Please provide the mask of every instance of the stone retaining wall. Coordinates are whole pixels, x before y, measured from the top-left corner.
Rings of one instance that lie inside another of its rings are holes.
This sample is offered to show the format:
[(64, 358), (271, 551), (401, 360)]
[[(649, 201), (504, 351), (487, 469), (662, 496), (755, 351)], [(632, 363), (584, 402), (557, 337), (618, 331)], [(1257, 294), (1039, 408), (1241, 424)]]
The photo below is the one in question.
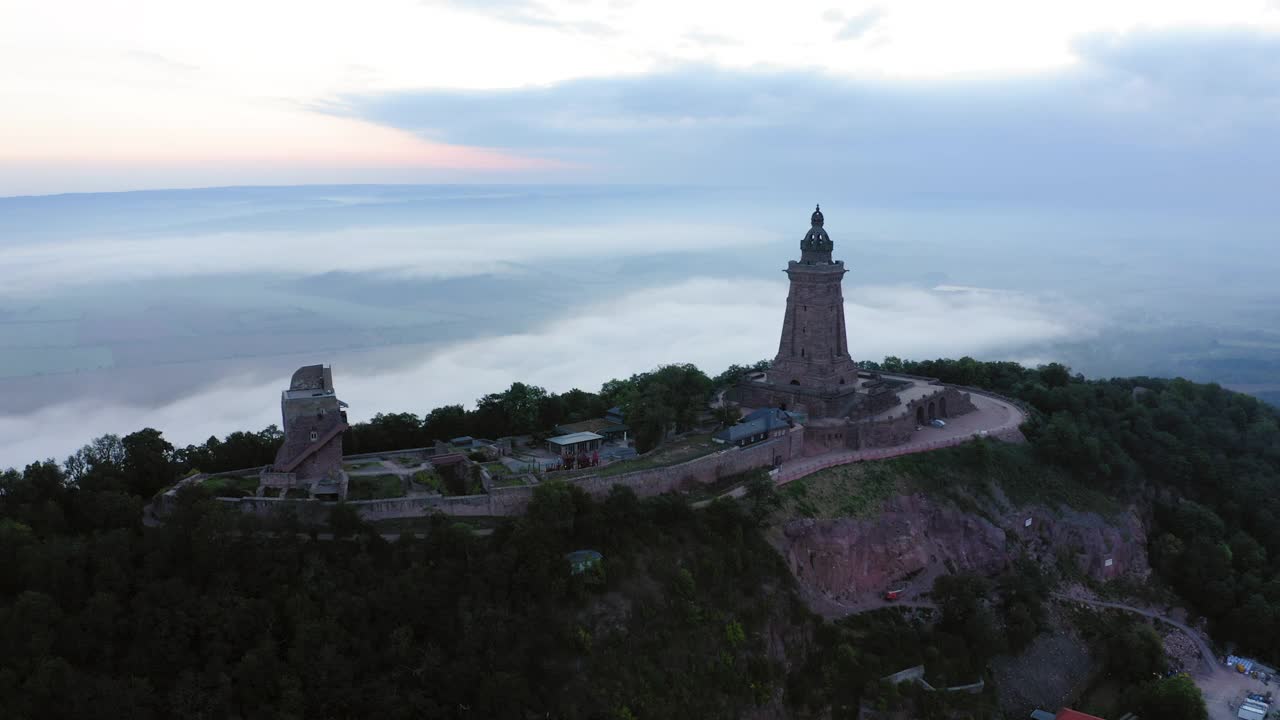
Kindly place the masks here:
[(614, 485), (627, 485), (640, 497), (655, 496), (666, 492), (687, 490), (700, 484), (712, 483), (722, 478), (755, 469), (771, 467), (799, 455), (804, 444), (805, 427), (800, 426), (784, 436), (741, 448), (734, 447), (675, 465), (641, 470), (615, 476), (588, 476), (571, 481), (595, 497), (604, 497)]
[[(597, 498), (607, 495), (612, 486), (628, 486), (641, 498), (673, 491), (682, 491), (754, 469), (775, 467), (779, 463), (806, 456), (806, 433), (826, 433), (829, 429), (817, 421), (813, 427), (797, 426), (786, 435), (742, 448), (733, 447), (675, 465), (643, 469), (613, 476), (585, 476), (567, 480)], [(523, 514), (532, 498), (534, 486), (492, 488), (487, 494), (467, 496), (432, 495), (348, 502), (367, 520), (420, 517), (432, 512), (461, 517), (476, 516), (511, 516)], [(847, 433), (858, 432), (857, 438), (839, 438), (847, 443), (857, 442), (863, 450), (856, 459), (881, 459), (923, 450), (960, 444), (972, 438), (957, 438), (923, 447), (893, 447), (914, 432), (915, 418), (912, 410), (903, 416), (888, 420), (844, 426)], [(255, 497), (251, 498), (220, 498), (223, 502), (234, 503), (244, 512), (267, 515), (289, 507), (303, 519), (326, 523), (330, 504), (318, 501)], [(780, 484), (823, 467), (853, 462), (854, 458), (847, 451), (822, 458), (812, 467), (787, 471), (775, 478)], [(973, 409), (967, 393), (961, 393), (955, 386), (940, 386), (939, 391), (924, 400), (946, 393), (950, 412), (953, 401), (956, 408)], [(1014, 426), (991, 432), (992, 437), (1014, 441), (1023, 439)], [(175, 487), (156, 500), (157, 515), (167, 511)], [(422, 452), (426, 449), (368, 454), (384, 456)], [(204, 475), (185, 480), (179, 485), (209, 477)], [(984, 391), (970, 390), (975, 393), (1005, 399)]]
[[(742, 448), (733, 447), (675, 465), (644, 469), (613, 476), (586, 476), (566, 481), (598, 498), (605, 497), (613, 486), (628, 486), (641, 498), (690, 488), (754, 469), (771, 467), (799, 455), (804, 443), (804, 427), (797, 427), (785, 436)], [(433, 495), (347, 502), (366, 520), (418, 517), (434, 512), (452, 516), (513, 516), (523, 514), (532, 499), (534, 486), (493, 488), (488, 494), (465, 496), (445, 496)], [(244, 512), (265, 516), (288, 509), (298, 512), (299, 518), (309, 522), (325, 522), (331, 504), (315, 501), (257, 497), (251, 498), (220, 498), (222, 502), (233, 503)]]
[[(915, 667), (909, 668), (882, 679), (894, 685), (906, 682), (916, 682), (928, 691), (939, 691), (924, 679), (926, 666), (920, 665)], [(943, 692), (962, 692), (972, 694), (981, 693), (985, 687), (985, 681), (980, 678), (977, 682), (969, 684), (942, 688)]]

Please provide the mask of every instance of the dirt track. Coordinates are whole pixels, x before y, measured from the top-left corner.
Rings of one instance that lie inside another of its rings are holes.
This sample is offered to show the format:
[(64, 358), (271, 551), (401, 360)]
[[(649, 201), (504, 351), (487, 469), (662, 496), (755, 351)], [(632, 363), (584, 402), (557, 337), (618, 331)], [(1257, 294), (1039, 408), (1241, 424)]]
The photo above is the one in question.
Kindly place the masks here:
[(1230, 671), (1218, 663), (1213, 650), (1199, 633), (1185, 624), (1162, 614), (1146, 609), (1129, 605), (1098, 600), (1060, 593), (1052, 593), (1055, 599), (1070, 602), (1076, 602), (1096, 607), (1122, 610), (1154, 619), (1172, 626), (1180, 630), (1195, 642), (1200, 651), (1204, 674), (1207, 678), (1217, 674), (1230, 675)]
[(1255, 692), (1262, 693), (1275, 689), (1259, 680), (1231, 670), (1219, 663), (1213, 650), (1201, 634), (1185, 624), (1160, 613), (1139, 607), (1059, 593), (1054, 593), (1054, 598), (1064, 601), (1081, 603), (1096, 607), (1121, 610), (1141, 615), (1164, 623), (1180, 630), (1195, 643), (1199, 649), (1202, 665), (1200, 672), (1194, 673), (1192, 677), (1203, 696), (1211, 720), (1234, 720), (1237, 716), (1235, 711), (1246, 694)]

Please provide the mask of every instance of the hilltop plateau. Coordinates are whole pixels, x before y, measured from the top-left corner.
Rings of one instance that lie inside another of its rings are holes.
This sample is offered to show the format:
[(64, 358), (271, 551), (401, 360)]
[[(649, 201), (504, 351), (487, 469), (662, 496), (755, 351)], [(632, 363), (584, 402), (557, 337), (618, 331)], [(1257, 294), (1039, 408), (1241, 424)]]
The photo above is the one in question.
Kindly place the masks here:
[[(911, 363), (889, 358), (887, 368), (1002, 394), (1025, 406), (1024, 444), (980, 439), (956, 447), (843, 465), (778, 484), (761, 470), (645, 499), (620, 486), (597, 498), (552, 477), (537, 483), (526, 513), (518, 517), (368, 522), (348, 503), (333, 504), (323, 528), (288, 514), (270, 519), (233, 511), (202, 483), (184, 487), (163, 524), (143, 524), (145, 500), (194, 469), (215, 473), (268, 463), (280, 436), (269, 428), (175, 450), (155, 429), (101, 439), (61, 463), (43, 462), (3, 473), (0, 500), (0, 709), (6, 717), (620, 717), (891, 717), (1018, 717), (1030, 704), (1069, 704), (1104, 715), (1158, 710), (1169, 717), (1204, 717), (1199, 694), (1184, 676), (1162, 677), (1180, 665), (1212, 694), (1217, 655), (1228, 649), (1268, 658), (1280, 628), (1280, 581), (1273, 558), (1280, 554), (1280, 419), (1273, 407), (1216, 386), (1150, 378), (1086, 380), (1055, 364), (1035, 369), (969, 360)], [(623, 406), (660, 449), (675, 441), (663, 436), (721, 422), (701, 407), (741, 368), (714, 379), (681, 365), (609, 384), (599, 393), (552, 395), (523, 384), (483, 398), (476, 408), (381, 416), (348, 429), (351, 445), (370, 452), (420, 446), (463, 433), (501, 437)], [(881, 678), (918, 666), (930, 687), (978, 685), (976, 694), (885, 683)], [(578, 549), (600, 552), (599, 563), (572, 567), (564, 558)], [(1107, 602), (1171, 619), (1177, 627), (1128, 610), (1101, 610)]]

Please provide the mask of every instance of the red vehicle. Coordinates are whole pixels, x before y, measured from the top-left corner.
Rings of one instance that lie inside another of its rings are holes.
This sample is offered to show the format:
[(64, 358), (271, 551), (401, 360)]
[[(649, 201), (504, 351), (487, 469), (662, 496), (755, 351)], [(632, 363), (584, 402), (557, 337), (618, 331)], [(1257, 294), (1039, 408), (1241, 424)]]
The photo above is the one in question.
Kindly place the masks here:
[(902, 594), (905, 590), (905, 587), (900, 589), (886, 591), (884, 595), (884, 599), (888, 601), (896, 601), (900, 599)]

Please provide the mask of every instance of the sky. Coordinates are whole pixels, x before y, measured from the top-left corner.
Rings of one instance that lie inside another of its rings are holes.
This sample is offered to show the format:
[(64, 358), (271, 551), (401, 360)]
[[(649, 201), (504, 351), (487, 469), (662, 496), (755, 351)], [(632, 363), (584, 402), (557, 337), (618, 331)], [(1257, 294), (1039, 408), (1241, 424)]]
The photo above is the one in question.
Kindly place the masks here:
[[(989, 201), (1017, 188), (1031, 202), (1077, 190), (1088, 203), (1116, 201), (1113, 189), (1125, 189), (1135, 202), (1213, 194), (1214, 201), (1260, 202), (1257, 186), (1275, 179), (1280, 58), (1280, 0), (1021, 2), (1017, 0), (742, 3), (609, 0), (374, 0), (357, 4), (326, 0), (191, 0), (4, 0), (0, 9), (0, 195), (263, 184), (403, 182), (674, 182), (831, 185), (892, 198), (944, 194), (965, 179), (965, 201)], [(1109, 159), (1113, 177), (1096, 178), (1099, 159)]]

